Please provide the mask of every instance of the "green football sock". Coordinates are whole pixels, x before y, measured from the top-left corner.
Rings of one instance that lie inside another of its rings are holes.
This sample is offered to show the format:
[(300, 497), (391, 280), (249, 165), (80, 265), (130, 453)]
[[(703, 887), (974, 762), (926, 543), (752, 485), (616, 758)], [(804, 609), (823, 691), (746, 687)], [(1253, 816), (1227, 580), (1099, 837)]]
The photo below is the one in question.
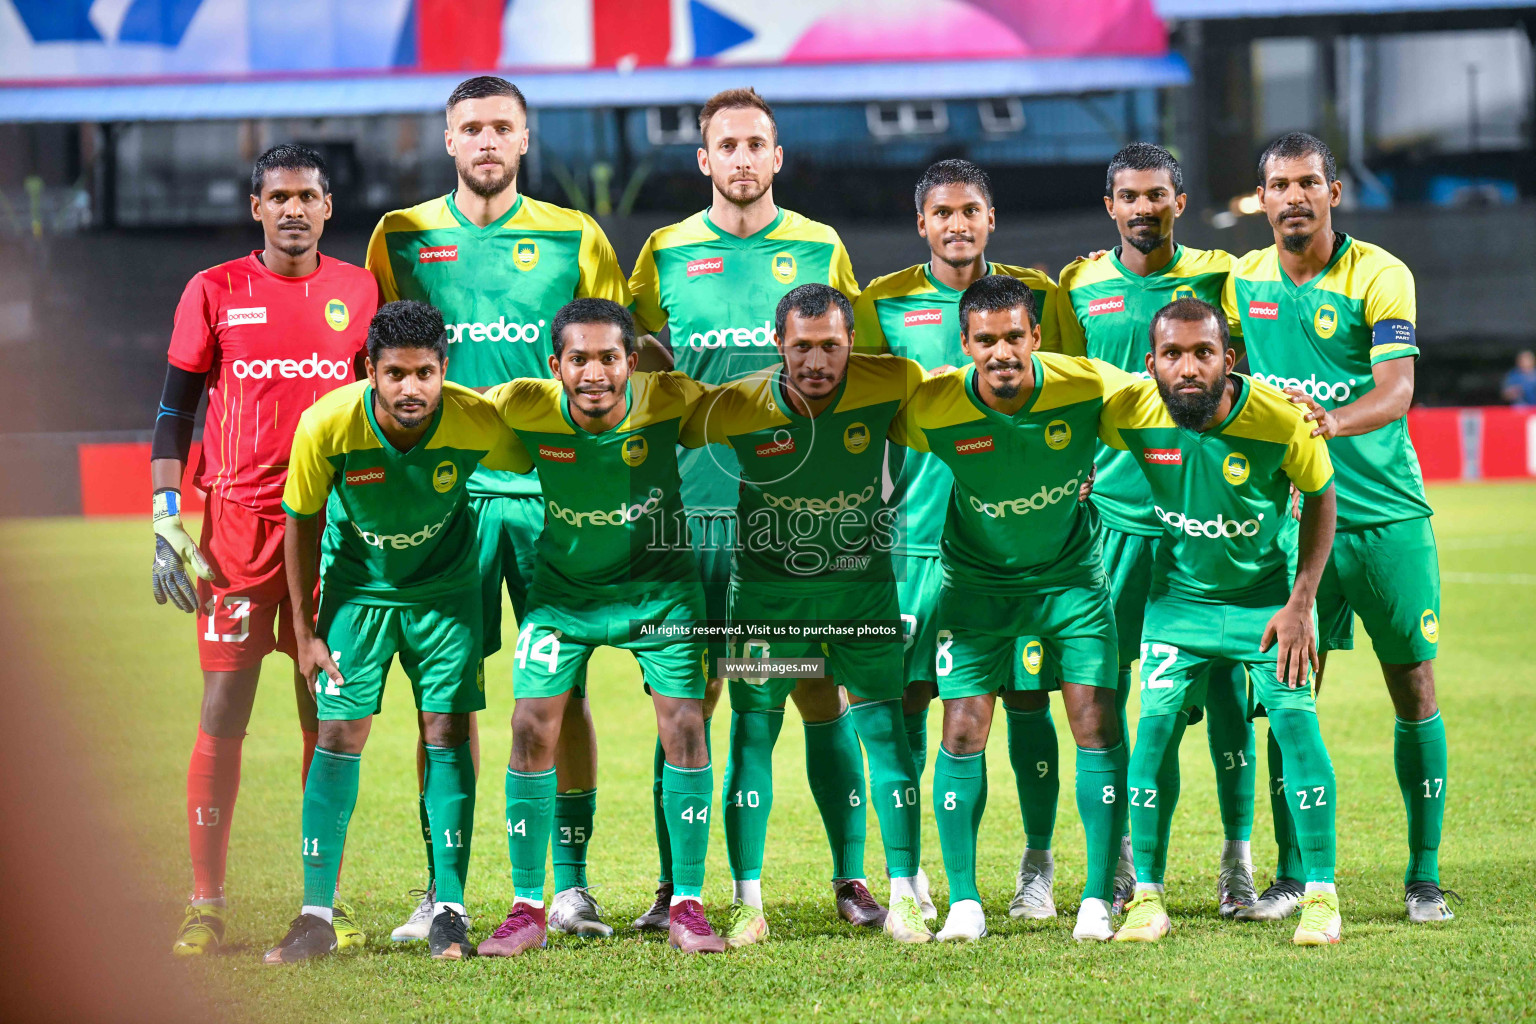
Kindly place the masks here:
[(945, 871), (948, 879), (950, 905), (965, 900), (980, 900), (976, 877), (975, 854), (978, 834), (987, 799), (986, 751), (962, 756), (953, 755), (941, 744), (936, 758), (933, 788), (933, 803)]
[(1277, 850), (1276, 878), (1300, 882), (1305, 878), (1305, 869), (1303, 865), (1294, 822), (1286, 794), (1284, 757), (1271, 719), (1267, 740), (1267, 762), (1269, 777), (1270, 804)]
[(428, 871), (428, 883), (429, 889), (435, 885), (436, 873), (433, 853), (432, 832), (427, 810), (425, 789), (423, 788), (418, 797), (419, 816), (423, 841), (425, 846)]
[(1131, 748), (1131, 743), (1128, 726), (1127, 711), (1128, 702), (1132, 687), (1132, 669), (1130, 665), (1126, 665), (1119, 668), (1117, 674), (1116, 697), (1120, 725), (1121, 743), (1128, 752)]
[(1087, 850), (1087, 878), (1082, 896), (1110, 901), (1113, 897), (1115, 872), (1118, 864), (1122, 838), (1127, 830), (1127, 810), (1126, 787), (1128, 754), (1124, 743), (1107, 750), (1077, 748), (1076, 771), (1076, 794), (1078, 810), (1083, 823)]
[(674, 897), (700, 898), (705, 874), (705, 862), (709, 840), (709, 813), (712, 801), (713, 783), (712, 765), (695, 768), (680, 768), (668, 763), (664, 765), (663, 795), (672, 849)]
[(514, 895), (517, 899), (542, 900), (544, 896), (545, 871), (557, 786), (554, 768), (532, 773), (516, 772), (509, 768), (506, 775), (505, 791), (507, 828)]
[(596, 788), (588, 790), (575, 790), (557, 794), (554, 805), (553, 831), (551, 836), (554, 885), (555, 893), (574, 887), (585, 888), (588, 884), (586, 875), (587, 847), (593, 832), (596, 801)]
[(671, 844), (667, 829), (665, 809), (663, 802), (663, 787), (665, 756), (661, 741), (658, 736), (655, 747), (653, 761), (653, 817), (659, 860), (658, 882), (665, 884), (672, 880)]
[(921, 779), (925, 771), (927, 759), (927, 726), (928, 718), (927, 709), (925, 711), (904, 715), (904, 725), (909, 749), (911, 753), (915, 778)]
[(1139, 720), (1136, 742), (1128, 770), (1129, 808), (1134, 863), (1138, 882), (1160, 884), (1164, 882), (1172, 819), (1180, 791), (1179, 748), (1187, 722), (1187, 712), (1180, 711), (1175, 714), (1144, 716)]
[(304, 887), (304, 906), (332, 907), (349, 821), (357, 800), (360, 769), (360, 755), (335, 752), (317, 746), (305, 787), (302, 808), (302, 840)]
[(852, 702), (848, 711), (869, 762), (869, 789), (880, 825), (887, 869), (891, 878), (910, 878), (916, 875), (920, 859), (921, 829), (920, 782), (913, 772), (912, 759), (903, 725), (900, 700)]
[(476, 784), (475, 769), (468, 740), (456, 747), (449, 748), (426, 745), (426, 768), (423, 792), (433, 841), (435, 863), (444, 869), (436, 878), (436, 901), (462, 905), (472, 846)]
[(1285, 796), (1290, 808), (1307, 882), (1333, 883), (1336, 851), (1335, 808), (1337, 791), (1334, 771), (1322, 738), (1316, 714), (1310, 711), (1280, 709), (1269, 711), (1270, 727), (1283, 751), (1286, 769), (1284, 779)]
[(867, 829), (865, 804), (867, 797), (863, 755), (850, 713), (845, 712), (834, 719), (824, 722), (803, 722), (808, 783), (824, 825), (832, 855), (832, 879), (863, 878)]
[(728, 858), (733, 880), (755, 880), (761, 877), (768, 818), (773, 800), (772, 752), (783, 723), (784, 713), (782, 707), (765, 711), (731, 712), (729, 751), (724, 777), (722, 802)]
[(1015, 709), (1005, 705), (1007, 726), (1009, 758), (1013, 769), (1028, 849), (1051, 850), (1060, 787), (1059, 772), (1059, 745), (1049, 706), (1034, 710)]
[(1397, 718), (1394, 730), (1394, 759), (1397, 778), (1407, 812), (1409, 856), (1404, 885), (1423, 880), (1439, 885), (1438, 855), (1444, 812), (1445, 791), (1448, 783), (1448, 760), (1446, 736), (1442, 717), (1438, 710), (1431, 717), (1418, 721), (1407, 722)]
[(1209, 749), (1215, 772), (1218, 801), (1225, 839), (1231, 841), (1250, 841), (1254, 809), (1256, 752), (1253, 726), (1246, 716), (1247, 698), (1247, 673), (1244, 665), (1236, 662), (1219, 662), (1211, 667), (1208, 685), (1209, 697), (1205, 708)]

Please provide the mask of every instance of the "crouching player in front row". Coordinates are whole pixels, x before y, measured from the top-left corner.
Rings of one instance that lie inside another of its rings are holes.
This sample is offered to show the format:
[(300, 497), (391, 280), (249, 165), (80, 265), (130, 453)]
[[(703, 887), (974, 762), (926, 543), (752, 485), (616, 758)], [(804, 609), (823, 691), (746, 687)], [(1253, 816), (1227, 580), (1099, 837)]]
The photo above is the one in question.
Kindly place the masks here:
[[(475, 776), (468, 740), (469, 713), (485, 708), (481, 605), (474, 530), (468, 511), (465, 484), (476, 465), (526, 473), (529, 460), (492, 405), (471, 390), (444, 381), (447, 342), (442, 317), (433, 306), (400, 300), (381, 307), (368, 329), (367, 379), (329, 393), (302, 415), (295, 435), (283, 503), (288, 515), (284, 554), (301, 671), (315, 689), (320, 731), (302, 805), (304, 903), (285, 938), (265, 955), (266, 964), (288, 964), (328, 953), (337, 948), (332, 909), (335, 881), (358, 791), (360, 756), (382, 700), (385, 677), (397, 654), (410, 680), (423, 718), (427, 757), (425, 800), (437, 870), (437, 903), (427, 942), (434, 959), (457, 959), (469, 955), (463, 893), (472, 840)], [(322, 584), (318, 622), (312, 605), (317, 574)], [(322, 557), (317, 515), (327, 512)]]
[[(1247, 717), (1262, 708), (1286, 761), (1285, 798), (1295, 819), (1307, 878), (1295, 944), (1318, 945), (1338, 942), (1341, 920), (1334, 884), (1336, 779), (1319, 728), (1308, 672), (1318, 664), (1313, 605), (1334, 536), (1336, 502), (1328, 446), (1283, 391), (1232, 371), (1236, 361), (1222, 312), (1201, 300), (1186, 297), (1164, 307), (1152, 318), (1146, 367), (1153, 377), (1110, 396), (1100, 419), (1103, 442), (1131, 453), (1149, 482), (1154, 508), (1166, 531), (1155, 561), (1142, 634), (1141, 710), (1129, 775), (1130, 810), (1137, 885), (1116, 941), (1157, 941), (1171, 929), (1162, 894), (1172, 816), (1179, 793), (1178, 749), (1190, 708), (1204, 705), (1210, 669), (1224, 679), (1234, 662), (1248, 665)], [(1303, 494), (1299, 541), (1288, 514), (1292, 484)], [(1211, 687), (1210, 700), (1236, 700), (1229, 690)]]
[(481, 955), (512, 956), (545, 944), (544, 878), (556, 800), (555, 750), (569, 700), (585, 696), (587, 661), (604, 644), (633, 651), (653, 701), (664, 758), (661, 795), (673, 866), (668, 933), (671, 945), (689, 953), (722, 952), (726, 944), (705, 919), (701, 903), (713, 783), (703, 715), (704, 646), (687, 633), (692, 623), (705, 620), (704, 599), (684, 516), (676, 451), (682, 428), (706, 390), (681, 373), (634, 373), (638, 361), (632, 315), (613, 300), (583, 297), (564, 306), (552, 321), (550, 370), (558, 379), (521, 378), (498, 386), (486, 394), (536, 466), (546, 510), (528, 599), (515, 650), (512, 746), (506, 778), (506, 819), (515, 900), (505, 921), (477, 949)]

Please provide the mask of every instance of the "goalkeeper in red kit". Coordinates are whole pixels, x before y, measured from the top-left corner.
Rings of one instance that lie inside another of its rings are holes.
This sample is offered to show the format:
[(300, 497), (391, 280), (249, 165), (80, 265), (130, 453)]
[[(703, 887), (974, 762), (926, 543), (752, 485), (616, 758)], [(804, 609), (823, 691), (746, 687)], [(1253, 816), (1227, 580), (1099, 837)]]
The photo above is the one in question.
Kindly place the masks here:
[[(275, 650), (296, 657), (283, 556), (284, 513), (281, 504), (290, 450), (300, 414), (322, 395), (355, 379), (355, 364), (377, 305), (377, 286), (367, 270), (321, 255), (317, 246), (332, 209), (327, 170), (320, 155), (304, 147), (280, 144), (258, 158), (251, 177), (251, 212), (264, 229), (265, 248), (197, 273), (186, 286), (176, 312), (165, 381), (151, 452), (155, 549), (152, 576), (155, 600), (195, 614), (203, 687), (199, 727), (187, 775), (187, 810), (194, 889), (172, 953), (189, 957), (214, 952), (222, 944), (229, 915), (224, 892), (226, 855), (239, 778), (242, 747), (264, 656)], [(197, 406), (206, 391), (208, 412), (194, 483), (207, 497), (200, 538), (196, 543), (181, 523), (181, 484), (189, 454)], [(306, 774), (318, 734), (314, 699), (297, 669), (293, 677), (304, 743), (302, 774)], [(336, 925), (340, 945), (361, 945), (365, 939), (338, 903)]]

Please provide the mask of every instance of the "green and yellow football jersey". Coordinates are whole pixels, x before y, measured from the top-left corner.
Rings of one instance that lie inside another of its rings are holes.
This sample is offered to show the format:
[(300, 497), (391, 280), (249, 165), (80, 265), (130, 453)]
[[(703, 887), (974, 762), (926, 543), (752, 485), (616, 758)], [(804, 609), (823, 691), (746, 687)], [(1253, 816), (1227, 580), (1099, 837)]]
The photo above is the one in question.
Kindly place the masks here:
[[(1146, 379), (1145, 356), (1149, 349), (1149, 329), (1153, 315), (1165, 305), (1182, 298), (1198, 298), (1218, 308), (1233, 258), (1222, 250), (1203, 250), (1177, 245), (1171, 262), (1158, 272), (1143, 277), (1127, 270), (1119, 259), (1120, 247), (1094, 260), (1078, 259), (1063, 269), (1056, 297), (1063, 353), (1100, 359), (1136, 376)], [(1150, 493), (1142, 473), (1126, 453), (1101, 445), (1095, 460), (1097, 469), (1091, 500), (1107, 526), (1124, 533), (1156, 537), (1163, 528), (1152, 512)]]
[(475, 528), (467, 512), (467, 482), (477, 467), (526, 473), (532, 466), (514, 434), (504, 425), (493, 406), (471, 390), (445, 381), (440, 405), (423, 437), (410, 451), (399, 451), (384, 438), (374, 414), (374, 388), (369, 381), (359, 381), (327, 394), (301, 415), (293, 444), (283, 502), (287, 514), (306, 519), (324, 511), (327, 515), (322, 548), (321, 574), (323, 597), (379, 606), (415, 605), (480, 585), (475, 553)]
[(1098, 515), (1077, 496), (1093, 464), (1099, 417), (1105, 394), (1128, 382), (1124, 374), (1104, 362), (1037, 351), (1032, 356), (1035, 386), (1022, 409), (1010, 416), (989, 408), (976, 393), (974, 364), (924, 381), (893, 430), (891, 439), (944, 461), (955, 477), (940, 547), (946, 581), (1005, 595), (1027, 593), (1043, 588), (1088, 585), (1102, 573)]
[[(504, 217), (483, 228), (473, 225), (458, 209), (451, 194), (384, 215), (370, 239), (366, 266), (378, 281), (382, 302), (409, 299), (430, 303), (443, 312), (449, 345), (448, 379), (477, 390), (523, 377), (549, 378), (548, 357), (553, 353), (550, 330), (556, 311), (576, 297), (599, 297), (627, 305), (631, 302), (623, 274), (604, 232), (589, 215), (520, 195)], [(492, 473), (482, 468), (470, 480), (471, 495), (538, 495), (537, 477)]]
[(712, 442), (703, 457), (721, 456), (723, 444), (739, 458), (741, 478), (733, 578), (754, 584), (794, 581), (840, 584), (894, 580), (890, 556), (894, 541), (895, 512), (883, 499), (884, 440), (895, 418), (924, 376), (921, 367), (910, 359), (857, 353), (850, 355), (846, 374), (827, 407), (812, 419), (799, 414), (784, 395), (781, 367), (771, 367), (720, 387), (702, 402), (683, 430), (683, 444), (692, 447)]
[[(855, 302), (855, 345), (859, 350), (892, 353), (915, 360), (927, 370), (959, 365), (969, 360), (962, 349), (957, 307), (962, 293), (934, 279), (926, 263), (871, 281)], [(938, 556), (953, 477), (945, 463), (930, 454), (892, 447), (889, 472), (896, 486), (890, 502), (899, 509), (899, 550), (907, 555)], [(1056, 285), (1046, 273), (1034, 269), (988, 263), (987, 273), (1005, 275), (1024, 281), (1033, 294), (1041, 330), (1041, 350), (1059, 351), (1061, 343), (1057, 328)]]
[(1110, 397), (1101, 416), (1101, 440), (1127, 453), (1148, 480), (1154, 511), (1164, 530), (1154, 563), (1151, 596), (1169, 593), (1200, 602), (1263, 607), (1287, 602), (1295, 567), (1297, 530), (1289, 527), (1290, 484), (1310, 497), (1324, 492), (1334, 479), (1327, 443), (1311, 436), (1312, 424), (1303, 419), (1303, 410), (1276, 388), (1242, 375), (1233, 375), (1238, 391), (1228, 417), (1204, 433), (1185, 429), (1172, 420), (1153, 380), (1140, 381)]
[(628, 414), (616, 427), (593, 435), (571, 419), (569, 400), (560, 381), (523, 379), (500, 385), (486, 394), (532, 458), (545, 500), (545, 526), (538, 542), (534, 584), (578, 596), (584, 587), (686, 581), (697, 576), (681, 500), (677, 450), (683, 425), (707, 390), (682, 373), (639, 373), (631, 376), (626, 391)]
[[(1223, 295), (1226, 315), (1236, 334), (1240, 329), (1254, 377), (1281, 388), (1295, 386), (1329, 409), (1356, 401), (1375, 388), (1372, 368), (1382, 361), (1419, 355), (1415, 335), (1416, 303), (1413, 275), (1403, 263), (1380, 247), (1345, 236), (1330, 262), (1318, 276), (1298, 287), (1281, 269), (1275, 245), (1248, 253), (1236, 262)], [(1332, 439), (1328, 446), (1338, 470), (1338, 529), (1358, 529), (1433, 515), (1424, 491), (1420, 466), (1404, 417), (1367, 434)]]
[[(638, 327), (653, 335), (669, 324), (676, 369), (700, 382), (715, 385), (742, 378), (780, 363), (773, 341), (775, 311), (781, 298), (796, 286), (813, 282), (829, 284), (854, 300), (859, 291), (846, 250), (833, 228), (781, 208), (772, 222), (754, 235), (742, 239), (714, 227), (705, 211), (652, 233), (640, 253), (629, 283)], [(735, 509), (739, 483), (736, 458), (731, 451), (686, 453), (682, 456), (683, 500), (689, 509), (712, 509), (727, 513)]]

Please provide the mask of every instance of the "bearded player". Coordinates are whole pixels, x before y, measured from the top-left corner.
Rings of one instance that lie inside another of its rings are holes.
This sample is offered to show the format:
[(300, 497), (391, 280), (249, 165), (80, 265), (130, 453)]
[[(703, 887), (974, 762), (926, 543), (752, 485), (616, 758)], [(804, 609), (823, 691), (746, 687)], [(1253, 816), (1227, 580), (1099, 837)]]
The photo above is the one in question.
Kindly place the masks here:
[[(929, 371), (947, 370), (969, 358), (963, 350), (957, 312), (962, 292), (988, 273), (1010, 276), (1027, 284), (1041, 313), (1041, 348), (1058, 352), (1056, 285), (1043, 271), (988, 262), (984, 253), (996, 223), (991, 181), (984, 170), (967, 160), (949, 158), (930, 165), (916, 185), (917, 231), (929, 246), (929, 261), (871, 281), (855, 302), (856, 336), (860, 350), (892, 352), (915, 359)], [(934, 660), (936, 602), (941, 580), (940, 543), (954, 474), (933, 454), (892, 446), (888, 452), (895, 489), (891, 500), (900, 507), (896, 578), (906, 636), (904, 717), (916, 774), (921, 778), (926, 762), (928, 705), (938, 694)], [(1007, 713), (1009, 754), (1025, 821), (1026, 843), (1010, 913), (1016, 917), (1054, 917), (1052, 841), (1059, 790), (1057, 737), (1046, 691), (1007, 690), (1003, 697)], [(1024, 638), (1014, 668), (1019, 675), (1038, 675), (1042, 663), (1025, 654), (1033, 638)], [(917, 888), (925, 919), (937, 918), (925, 872), (918, 870)]]
[[(251, 174), (251, 214), (264, 228), (264, 248), (198, 273), (186, 286), (177, 310), (151, 452), (156, 549), (152, 573), (155, 600), (195, 614), (204, 689), (199, 727), (187, 775), (187, 810), (194, 888), (172, 953), (192, 957), (218, 951), (230, 919), (224, 890), (226, 857), (239, 780), (242, 748), (264, 656), (276, 650), (297, 658), (284, 570), (284, 518), (281, 501), (292, 440), (301, 413), (321, 396), (351, 381), (376, 304), (376, 288), (365, 270), (320, 254), (317, 247), (332, 209), (327, 170), (321, 156), (302, 146), (280, 145), (260, 155)], [(199, 541), (194, 543), (180, 519), (182, 481), (191, 443), (196, 409), (205, 390), (209, 406), (194, 484), (208, 496)], [(300, 778), (306, 776), (317, 740), (316, 706), (302, 676), (295, 670), (294, 683), (304, 746)], [(364, 942), (347, 909), (338, 904), (337, 940), (345, 948)]]
[[(519, 164), (529, 145), (528, 111), (520, 89), (500, 77), (482, 76), (461, 82), (447, 99), (445, 145), (458, 173), (455, 191), (405, 210), (387, 213), (373, 232), (367, 262), (385, 302), (408, 297), (440, 308), (447, 325), (450, 380), (479, 391), (518, 377), (547, 377), (552, 346), (550, 328), (559, 309), (574, 298), (594, 297), (629, 303), (625, 281), (606, 236), (589, 215), (522, 196), (518, 188)], [(469, 480), (470, 509), (476, 520), (485, 607), (483, 624), (487, 658), (501, 648), (502, 586), (521, 621), (544, 517), (537, 475), (494, 472), (481, 466)], [(586, 700), (572, 700), (561, 733), (554, 837), (556, 896), (549, 918), (552, 929), (590, 936), (611, 935), (586, 887), (585, 863), (595, 810), (596, 752)], [(412, 916), (391, 935), (397, 942), (425, 939), (433, 916), (431, 842), (427, 841), (429, 881)], [(425, 837), (427, 816), (424, 798), (419, 807)], [(423, 777), (424, 750), (418, 752), (418, 776)]]
[[(1448, 780), (1446, 735), (1435, 693), (1434, 665), (1439, 639), (1439, 565), (1429, 506), (1406, 420), (1414, 389), (1416, 299), (1412, 274), (1401, 261), (1379, 247), (1335, 230), (1330, 219), (1343, 194), (1332, 153), (1321, 139), (1297, 132), (1272, 142), (1260, 159), (1258, 193), (1276, 242), (1237, 261), (1223, 296), (1227, 320), (1243, 333), (1254, 377), (1287, 389), (1328, 443), (1337, 470), (1338, 532), (1317, 596), (1324, 676), (1328, 650), (1352, 649), (1355, 614), (1367, 629), (1395, 710), (1394, 765), (1407, 816), (1409, 854), (1404, 883), (1405, 914), (1412, 923), (1440, 922), (1454, 917), (1440, 884), (1438, 855)], [(1292, 913), (1300, 894), (1295, 816), (1276, 805), (1274, 819), (1280, 858), (1275, 884), (1245, 918), (1270, 919)], [(1285, 788), (1281, 751), (1270, 743), (1271, 792)]]
[[(834, 230), (776, 205), (772, 181), (784, 161), (772, 109), (753, 89), (729, 89), (710, 98), (699, 111), (699, 168), (712, 182), (712, 204), (704, 211), (653, 233), (639, 255), (630, 283), (638, 328), (654, 334), (669, 326), (677, 369), (705, 384), (722, 384), (780, 363), (772, 338), (777, 304), (791, 289), (809, 283), (829, 284), (851, 300), (859, 294), (847, 253)], [(857, 736), (836, 688), (807, 683), (791, 694), (805, 724), (806, 761), (820, 765), (823, 782), (812, 789), (833, 851), (833, 890), (840, 916), (853, 923), (877, 923), (885, 911), (854, 881), (863, 876), (865, 783)], [(681, 455), (682, 492), (711, 620), (725, 620), (740, 473), (735, 451), (717, 446)], [(772, 749), (782, 717), (737, 716), (733, 701), (731, 753), (725, 767), (725, 794), (744, 794), (724, 802), (726, 834), (738, 902), (761, 908), (760, 878), (752, 865), (761, 854), (744, 848), (739, 838), (757, 828), (743, 820), (767, 811), (772, 801)], [(666, 930), (672, 887), (662, 793), (663, 754), (658, 743), (654, 761), (653, 800), (661, 867), (656, 902), (634, 924), (640, 930)], [(710, 681), (703, 710), (711, 716), (723, 684), (713, 663), (726, 654), (723, 642), (710, 642)]]

